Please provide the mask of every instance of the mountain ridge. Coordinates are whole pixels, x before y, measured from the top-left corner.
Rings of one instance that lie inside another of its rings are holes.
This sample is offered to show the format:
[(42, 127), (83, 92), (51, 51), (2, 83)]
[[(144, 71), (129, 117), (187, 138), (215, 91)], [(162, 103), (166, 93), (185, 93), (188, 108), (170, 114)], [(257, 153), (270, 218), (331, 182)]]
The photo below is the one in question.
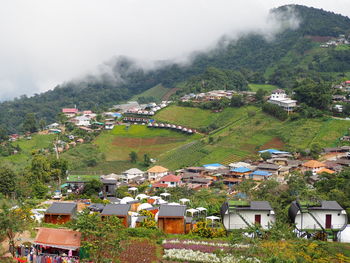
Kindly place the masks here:
[[(129, 58), (121, 57), (115, 61), (111, 69), (114, 75), (111, 77), (119, 77), (124, 80), (116, 82), (105, 74), (97, 77), (92, 75), (82, 81), (68, 82), (49, 91), (29, 97), (23, 96), (10, 101), (0, 103), (0, 122), (11, 132), (19, 132), (26, 113), (34, 112), (38, 120), (42, 119), (48, 122), (54, 122), (62, 107), (71, 107), (75, 105), (79, 108), (97, 111), (129, 99), (134, 95), (141, 93), (160, 84), (167, 88), (173, 88), (182, 83), (205, 72), (210, 66), (222, 70), (240, 71), (246, 69), (260, 75), (260, 81), (282, 86), (286, 88), (290, 88), (300, 72), (293, 68), (302, 69), (304, 74), (315, 73), (313, 77), (328, 79), (333, 78), (334, 74), (327, 74), (334, 68), (330, 67), (322, 71), (322, 65), (316, 63), (311, 71), (309, 65), (302, 68), (300, 64), (303, 58), (286, 63), (281, 60), (292, 51), (301, 56), (313, 46), (312, 40), (305, 39), (305, 35), (336, 36), (341, 33), (349, 33), (350, 23), (350, 18), (319, 9), (297, 5), (286, 5), (272, 10), (271, 13), (279, 13), (282, 18), (292, 9), (301, 19), (299, 27), (295, 30), (287, 29), (277, 34), (273, 40), (267, 40), (264, 36), (252, 33), (244, 36), (237, 40), (231, 41), (225, 46), (219, 43), (216, 48), (208, 52), (196, 53), (189, 65), (169, 64), (150, 70), (146, 70), (139, 67)], [(350, 63), (345, 61), (338, 72), (350, 71)], [(252, 82), (248, 76), (244, 76), (248, 82)], [(346, 51), (347, 57), (350, 52)]]

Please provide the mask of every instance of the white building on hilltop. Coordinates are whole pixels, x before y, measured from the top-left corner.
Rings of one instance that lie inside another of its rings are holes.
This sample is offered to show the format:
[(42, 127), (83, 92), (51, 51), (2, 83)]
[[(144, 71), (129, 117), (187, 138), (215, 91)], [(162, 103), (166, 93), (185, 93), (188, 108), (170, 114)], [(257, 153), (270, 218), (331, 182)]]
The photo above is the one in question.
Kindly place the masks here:
[(297, 101), (295, 100), (290, 99), (287, 95), (284, 90), (280, 89), (277, 89), (273, 91), (268, 101), (270, 103), (275, 104), (281, 107), (288, 112), (290, 112), (294, 110), (296, 106)]

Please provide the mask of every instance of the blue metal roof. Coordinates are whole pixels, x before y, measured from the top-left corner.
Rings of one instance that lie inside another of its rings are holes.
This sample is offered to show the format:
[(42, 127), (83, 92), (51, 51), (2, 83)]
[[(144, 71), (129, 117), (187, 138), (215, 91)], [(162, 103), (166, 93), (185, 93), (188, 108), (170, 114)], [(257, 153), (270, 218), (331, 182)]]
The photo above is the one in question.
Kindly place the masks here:
[(281, 151), (274, 149), (268, 149), (264, 150), (258, 152), (260, 153), (262, 153), (269, 152), (271, 154), (287, 154), (290, 152)]
[(272, 174), (266, 171), (257, 170), (255, 171), (250, 174), (251, 176), (255, 175), (264, 176), (271, 176)]
[(202, 166), (204, 167), (220, 167), (224, 165), (217, 163), (212, 163), (214, 164), (208, 164)]
[(231, 170), (233, 172), (241, 173), (245, 173), (250, 171), (252, 170), (246, 167), (238, 167)]

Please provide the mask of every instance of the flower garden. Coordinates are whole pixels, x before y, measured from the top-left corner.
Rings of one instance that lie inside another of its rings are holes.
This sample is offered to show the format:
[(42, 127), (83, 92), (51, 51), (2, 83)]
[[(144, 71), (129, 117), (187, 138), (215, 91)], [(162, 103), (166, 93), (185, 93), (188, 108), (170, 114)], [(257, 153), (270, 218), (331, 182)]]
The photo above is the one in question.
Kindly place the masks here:
[(191, 240), (185, 240), (171, 239), (169, 240), (164, 240), (162, 245), (164, 250), (163, 258), (168, 260), (184, 262), (193, 262), (214, 263), (218, 262), (222, 263), (249, 262), (260, 262), (257, 258), (246, 258), (236, 255), (232, 253), (234, 249), (245, 249), (249, 247), (249, 245), (232, 245), (226, 242), (211, 242)]

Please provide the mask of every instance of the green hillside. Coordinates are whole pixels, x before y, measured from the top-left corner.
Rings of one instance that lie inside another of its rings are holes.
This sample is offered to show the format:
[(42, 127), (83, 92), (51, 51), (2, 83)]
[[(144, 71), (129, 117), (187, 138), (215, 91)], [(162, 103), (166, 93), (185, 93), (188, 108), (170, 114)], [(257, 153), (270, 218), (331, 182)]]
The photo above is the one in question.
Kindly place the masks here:
[[(325, 119), (302, 119), (295, 121), (288, 121), (282, 122), (262, 112), (255, 108), (256, 115), (252, 116), (248, 116), (247, 112), (242, 111), (237, 120), (230, 123), (224, 128), (212, 133), (213, 142), (209, 144), (208, 139), (187, 144), (180, 147), (175, 150), (165, 153), (159, 158), (159, 163), (169, 168), (174, 169), (187, 165), (202, 165), (207, 163), (218, 162), (226, 164), (255, 156), (258, 150), (269, 148), (277, 148), (283, 150), (292, 150), (305, 149), (309, 148), (312, 143), (318, 143), (321, 147), (334, 146), (339, 142), (338, 139), (347, 132), (350, 127), (350, 122), (345, 120)], [(205, 118), (202, 123), (197, 122), (198, 127), (199, 126), (208, 124)], [(253, 107), (250, 107), (250, 111), (253, 111)], [(208, 115), (215, 115), (215, 112)], [(193, 111), (190, 108), (189, 112)]]
[(295, 29), (287, 29), (277, 34), (271, 41), (258, 34), (248, 34), (235, 41), (223, 39), (224, 43), (219, 42), (215, 48), (208, 52), (196, 53), (188, 65), (166, 63), (152, 70), (145, 70), (136, 65), (133, 60), (124, 57), (116, 59), (111, 65), (111, 72), (115, 75), (115, 79), (123, 79), (123, 82), (110, 82), (111, 78), (103, 76), (91, 76), (80, 81), (67, 82), (49, 91), (29, 98), (24, 96), (13, 101), (0, 102), (0, 122), (11, 132), (17, 132), (21, 130), (21, 125), (27, 113), (35, 113), (38, 121), (43, 118), (47, 123), (57, 121), (57, 115), (62, 107), (72, 107), (76, 105), (81, 110), (90, 109), (96, 111), (103, 109), (132, 98), (151, 97), (161, 98), (166, 93), (166, 89), (175, 91), (180, 95), (182, 89), (199, 92), (203, 90), (221, 88), (233, 88), (239, 90), (247, 89), (247, 83), (266, 83), (278, 86), (282, 88), (292, 89), (296, 80), (307, 77), (329, 82), (330, 86), (346, 76), (350, 76), (350, 49), (344, 46), (335, 48), (320, 48), (316, 39), (320, 37), (335, 37), (341, 34), (349, 34), (350, 18), (322, 10), (298, 5), (290, 5), (275, 9), (271, 12), (271, 16), (277, 16), (283, 24), (292, 14), (297, 16), (300, 20), (300, 26)]
[(0, 157), (0, 161), (2, 163), (0, 164), (13, 166), (16, 170), (23, 168), (27, 165), (31, 159), (32, 153), (32, 151), (36, 151), (42, 149), (47, 149), (52, 143), (55, 138), (55, 135), (42, 135), (36, 134), (32, 136), (30, 140), (26, 139), (21, 139), (13, 143), (14, 146), (18, 145), (21, 149), (19, 153), (17, 154), (5, 157)]
[(175, 106), (177, 105), (172, 105), (162, 110), (153, 117), (160, 122), (165, 122), (197, 129), (205, 128), (211, 126), (218, 128), (235, 121), (246, 115), (248, 111), (252, 110), (256, 110), (256, 108), (252, 106), (239, 108), (226, 108), (222, 111), (217, 113), (213, 113), (212, 111), (198, 108)]
[(145, 91), (139, 94), (132, 97), (131, 99), (132, 101), (136, 101), (140, 100), (142, 104), (142, 98), (144, 101), (151, 102), (160, 102), (165, 95), (169, 92), (169, 89), (161, 85), (158, 85)]

